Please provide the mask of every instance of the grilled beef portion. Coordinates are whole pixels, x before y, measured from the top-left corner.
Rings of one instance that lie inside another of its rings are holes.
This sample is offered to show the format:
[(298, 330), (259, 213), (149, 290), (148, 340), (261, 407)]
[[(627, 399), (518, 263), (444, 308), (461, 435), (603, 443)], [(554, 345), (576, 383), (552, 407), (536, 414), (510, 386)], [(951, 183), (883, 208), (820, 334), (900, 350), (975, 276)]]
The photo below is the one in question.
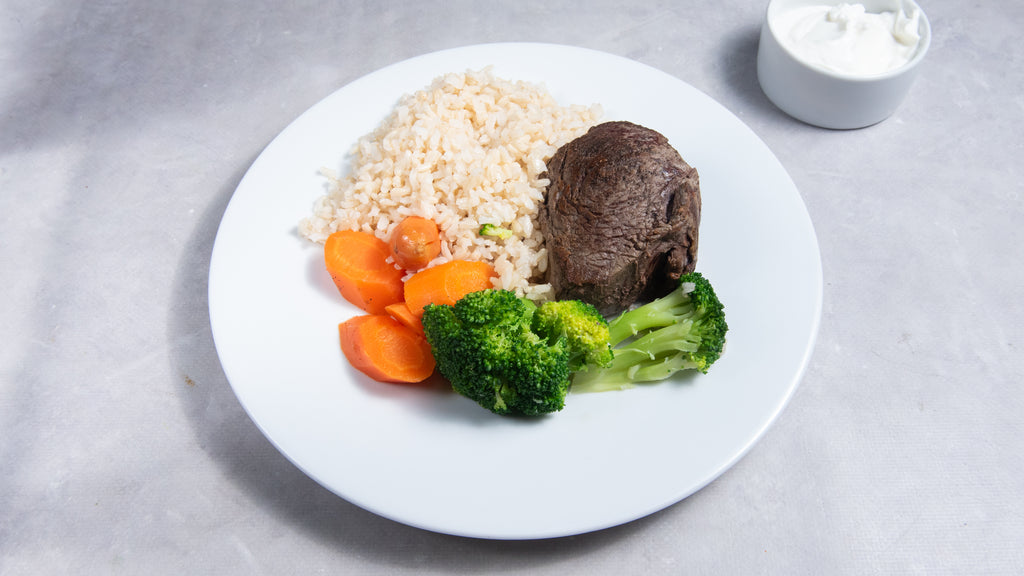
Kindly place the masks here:
[(681, 274), (693, 271), (696, 263), (701, 205), (698, 174), (658, 132), (629, 122), (608, 122), (593, 127), (584, 135), (560, 148), (547, 164), (547, 176), (551, 182), (538, 218), (548, 251), (547, 281), (551, 283), (558, 299), (578, 299), (591, 303), (607, 316), (621, 312), (635, 302), (660, 296), (669, 292)]

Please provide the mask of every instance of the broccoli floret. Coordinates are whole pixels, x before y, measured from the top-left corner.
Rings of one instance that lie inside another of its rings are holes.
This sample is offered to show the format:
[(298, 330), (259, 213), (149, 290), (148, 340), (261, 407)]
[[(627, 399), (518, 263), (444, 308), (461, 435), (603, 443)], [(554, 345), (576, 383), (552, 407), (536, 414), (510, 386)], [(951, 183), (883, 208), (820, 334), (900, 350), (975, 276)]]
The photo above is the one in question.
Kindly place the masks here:
[(662, 380), (682, 370), (706, 372), (722, 354), (728, 329), (723, 307), (710, 284), (699, 272), (682, 276), (676, 289), (667, 296), (625, 312), (609, 324), (593, 306), (576, 300), (549, 302), (539, 305), (506, 290), (491, 289), (468, 294), (453, 305), (428, 305), (421, 320), (440, 372), (449, 380), (454, 390), (497, 414), (538, 415), (562, 410), (570, 384), (573, 391), (590, 392), (627, 388), (636, 383)]
[(453, 305), (427, 305), (421, 321), (439, 370), (451, 383), (455, 391), (497, 414), (524, 415), (532, 416), (559, 411), (563, 408), (572, 370), (583, 366), (589, 357), (601, 358), (603, 353), (591, 349), (609, 350), (608, 340), (600, 338), (601, 329), (590, 324), (603, 324), (607, 336), (607, 324), (599, 314), (586, 320), (573, 318), (579, 313), (574, 307), (565, 308), (544, 304), (539, 308), (531, 301), (506, 290), (491, 289), (468, 294)]
[(603, 368), (577, 372), (572, 379), (573, 392), (591, 392), (627, 388), (635, 383), (662, 380), (682, 370), (697, 370), (705, 374), (722, 353), (728, 328), (723, 307), (709, 281), (699, 273), (694, 272), (681, 277), (678, 286), (668, 295), (623, 313), (609, 323), (610, 339), (614, 353), (612, 361)]
[(548, 335), (549, 340), (565, 336), (570, 354), (570, 369), (574, 371), (584, 369), (589, 366), (606, 366), (611, 362), (613, 355), (610, 340), (610, 330), (607, 321), (593, 305), (578, 300), (548, 301), (540, 306), (533, 319), (533, 328), (536, 333)]
[(509, 229), (485, 222), (479, 229), (479, 235), (494, 237), (501, 239), (506, 239), (512, 236), (513, 232)]

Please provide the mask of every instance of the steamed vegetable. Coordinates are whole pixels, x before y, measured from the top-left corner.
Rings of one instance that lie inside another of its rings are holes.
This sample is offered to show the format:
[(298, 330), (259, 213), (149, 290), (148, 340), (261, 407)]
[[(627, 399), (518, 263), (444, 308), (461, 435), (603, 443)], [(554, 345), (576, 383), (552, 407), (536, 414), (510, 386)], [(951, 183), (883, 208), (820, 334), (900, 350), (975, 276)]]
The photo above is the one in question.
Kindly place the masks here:
[(610, 322), (610, 339), (615, 356), (608, 365), (599, 369), (576, 373), (571, 386), (574, 392), (592, 392), (627, 388), (637, 383), (663, 380), (680, 371), (695, 370), (704, 373), (717, 361), (723, 351), (728, 328), (723, 307), (710, 282), (699, 273), (694, 272), (682, 276), (676, 289), (666, 296), (625, 312)]
[(330, 235), (326, 240), (324, 246), (324, 255), (326, 268), (336, 286), (346, 300), (372, 314), (383, 314), (386, 306), (403, 300), (403, 272), (388, 262), (389, 252), (387, 244), (372, 234), (359, 231), (339, 231)]
[(387, 306), (385, 309), (388, 315), (389, 315), (418, 334), (423, 335), (423, 330), (420, 318), (412, 313), (407, 304), (403, 301)]
[(570, 353), (570, 370), (575, 371), (590, 366), (605, 366), (612, 360), (613, 354), (610, 342), (610, 330), (607, 322), (594, 306), (577, 300), (564, 300), (543, 303), (537, 310), (532, 321), (532, 329), (539, 334), (544, 335), (551, 341), (565, 337)]
[(382, 382), (413, 383), (425, 380), (434, 372), (435, 364), (430, 348), (423, 336), (388, 315), (359, 315), (339, 324), (339, 335), (342, 351), (352, 366), (374, 379)]
[(455, 391), (497, 414), (534, 416), (563, 409), (571, 373), (597, 362), (610, 361), (608, 322), (592, 307), (582, 303), (547, 303), (540, 306), (507, 290), (489, 289), (467, 294), (452, 304), (430, 304), (425, 307), (422, 319), (424, 330), (440, 372), (450, 381)]
[(407, 279), (404, 286), (404, 300), (413, 314), (417, 316), (422, 316), (424, 306), (431, 304), (453, 304), (468, 293), (491, 288), (492, 284), (491, 280), (495, 275), (494, 269), (489, 263), (477, 261), (453, 260), (436, 266), (422, 270)]
[(512, 230), (489, 223), (484, 223), (480, 228), (478, 232), (480, 236), (486, 236), (501, 239), (505, 239), (510, 238), (513, 234)]
[(394, 261), (402, 268), (408, 271), (416, 271), (422, 269), (441, 253), (441, 245), (438, 227), (435, 222), (429, 219), (417, 216), (408, 216), (397, 224), (391, 234), (389, 243)]

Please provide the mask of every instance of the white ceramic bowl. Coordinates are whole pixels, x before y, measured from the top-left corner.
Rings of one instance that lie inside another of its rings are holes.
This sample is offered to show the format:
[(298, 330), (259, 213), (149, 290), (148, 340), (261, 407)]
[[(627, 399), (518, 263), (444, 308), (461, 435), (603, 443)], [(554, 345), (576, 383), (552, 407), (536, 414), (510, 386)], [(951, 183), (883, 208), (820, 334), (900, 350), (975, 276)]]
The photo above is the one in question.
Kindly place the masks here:
[[(833, 129), (854, 129), (873, 125), (889, 117), (901, 104), (908, 92), (930, 45), (931, 37), (930, 25), (924, 12), (920, 11), (919, 29), (920, 39), (916, 52), (907, 63), (896, 69), (876, 75), (857, 75), (837, 72), (804, 62), (780, 41), (781, 31), (773, 28), (772, 24), (779, 15), (794, 9), (811, 5), (839, 5), (839, 0), (771, 0), (768, 5), (761, 31), (757, 61), (758, 79), (766, 96), (779, 108), (794, 118), (816, 126)], [(848, 0), (847, 3), (862, 3), (868, 12), (899, 11), (902, 6), (908, 12), (918, 6), (910, 0)]]

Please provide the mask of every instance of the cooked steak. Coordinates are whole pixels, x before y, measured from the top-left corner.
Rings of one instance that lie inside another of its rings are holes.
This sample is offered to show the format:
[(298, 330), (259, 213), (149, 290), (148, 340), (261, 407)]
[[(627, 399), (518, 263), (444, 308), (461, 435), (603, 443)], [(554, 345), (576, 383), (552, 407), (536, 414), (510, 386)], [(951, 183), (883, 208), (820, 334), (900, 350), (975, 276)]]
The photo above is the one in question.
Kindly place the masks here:
[(578, 299), (591, 303), (607, 316), (621, 312), (635, 302), (660, 296), (669, 292), (681, 274), (693, 271), (696, 263), (701, 205), (698, 174), (658, 132), (632, 123), (618, 121), (600, 124), (559, 149), (547, 164), (547, 176), (550, 180), (546, 200), (540, 211), (539, 220), (548, 252), (547, 278), (559, 299)]

